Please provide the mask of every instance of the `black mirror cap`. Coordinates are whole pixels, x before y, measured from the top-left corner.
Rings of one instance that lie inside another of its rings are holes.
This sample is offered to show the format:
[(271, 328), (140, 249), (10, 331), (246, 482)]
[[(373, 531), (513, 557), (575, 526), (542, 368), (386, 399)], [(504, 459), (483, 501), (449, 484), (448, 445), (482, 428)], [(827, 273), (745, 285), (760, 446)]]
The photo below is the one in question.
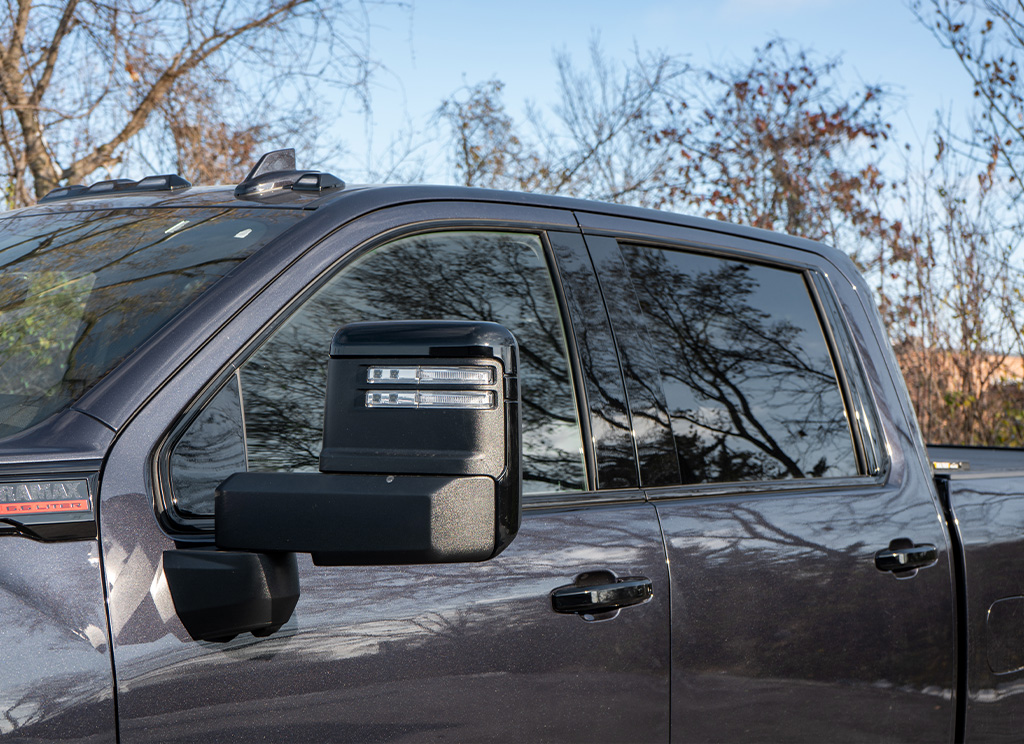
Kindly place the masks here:
[[(495, 555), (507, 546), (517, 533), (521, 517), (521, 418), (517, 343), (511, 331), (494, 322), (474, 321), (409, 320), (353, 323), (339, 329), (331, 343), (323, 443), (319, 467), (323, 473), (462, 477), (487, 476), (495, 483)], [(444, 392), (492, 395), (493, 405), (487, 409), (371, 406), (369, 395), (383, 392), (418, 394)], [(488, 382), (462, 382), (426, 383), (415, 380), (370, 380), (372, 369), (415, 370), (440, 367), (493, 371)]]

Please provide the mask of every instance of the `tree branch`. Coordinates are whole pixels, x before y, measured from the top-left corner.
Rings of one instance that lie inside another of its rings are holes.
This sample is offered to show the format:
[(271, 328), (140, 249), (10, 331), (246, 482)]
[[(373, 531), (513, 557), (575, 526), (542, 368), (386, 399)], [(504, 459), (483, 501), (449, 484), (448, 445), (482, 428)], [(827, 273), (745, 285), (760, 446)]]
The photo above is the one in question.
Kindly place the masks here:
[(35, 85), (28, 104), (35, 108), (39, 106), (43, 96), (48, 88), (51, 80), (59, 53), (60, 46), (72, 26), (74, 12), (77, 6), (78, 0), (68, 0), (53, 36), (44, 56), (45, 66), (39, 80)]
[(98, 146), (91, 152), (75, 161), (62, 171), (61, 178), (73, 181), (79, 180), (93, 171), (113, 161), (113, 153), (143, 129), (152, 113), (165, 98), (177, 81), (191, 72), (230, 42), (252, 30), (268, 26), (277, 18), (312, 0), (291, 0), (286, 3), (264, 14), (230, 30), (222, 32), (213, 31), (212, 35), (202, 40), (196, 49), (186, 56), (186, 50), (179, 51), (133, 111), (129, 120), (115, 136), (105, 143)]

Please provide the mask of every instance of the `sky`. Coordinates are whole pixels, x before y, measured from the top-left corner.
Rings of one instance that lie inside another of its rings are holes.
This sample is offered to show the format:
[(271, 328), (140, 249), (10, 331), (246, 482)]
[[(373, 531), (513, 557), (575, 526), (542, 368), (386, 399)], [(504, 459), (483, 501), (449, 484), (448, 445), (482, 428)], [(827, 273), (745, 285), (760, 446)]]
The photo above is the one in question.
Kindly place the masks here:
[[(579, 67), (588, 63), (588, 46), (596, 34), (609, 58), (627, 61), (635, 48), (643, 52), (661, 51), (681, 56), (696, 66), (741, 64), (751, 61), (755, 48), (776, 37), (826, 58), (840, 57), (842, 81), (849, 85), (882, 84), (892, 93), (895, 112), (891, 118), (900, 142), (925, 143), (938, 111), (948, 112), (955, 125), (964, 121), (971, 97), (970, 83), (952, 52), (943, 49), (902, 0), (597, 0), (519, 0), (501, 3), (478, 0), (415, 0), (405, 8), (370, 6), (372, 52), (379, 64), (372, 88), (372, 118), (369, 123), (354, 111), (345, 112), (330, 135), (343, 142), (349, 154), (336, 167), (358, 177), (370, 162), (379, 161), (400, 131), (426, 129), (431, 113), (460, 87), (496, 78), (505, 82), (504, 102), (517, 119), (527, 99), (543, 109), (555, 101), (557, 92), (555, 53), (568, 52)], [(429, 157), (425, 177), (436, 182), (449, 178), (443, 160), (436, 155)]]

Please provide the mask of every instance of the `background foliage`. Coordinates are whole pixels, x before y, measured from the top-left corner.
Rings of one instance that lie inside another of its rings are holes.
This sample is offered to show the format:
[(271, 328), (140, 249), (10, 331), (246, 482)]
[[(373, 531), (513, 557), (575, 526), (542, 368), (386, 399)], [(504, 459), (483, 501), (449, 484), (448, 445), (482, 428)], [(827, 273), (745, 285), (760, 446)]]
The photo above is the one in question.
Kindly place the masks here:
[[(826, 241), (851, 255), (870, 280), (928, 441), (1024, 446), (1024, 403), (1021, 322), (1023, 287), (1018, 243), (1024, 214), (1024, 91), (1019, 68), (1024, 50), (1024, 9), (1009, 0), (915, 0), (910, 7), (969, 75), (977, 107), (966, 136), (938, 121), (923, 151), (903, 148), (895, 141), (892, 124), (897, 105), (884, 87), (843, 85), (840, 62), (774, 39), (755, 50), (746, 64), (702, 70), (678, 55), (636, 53), (628, 60), (609, 59), (595, 41), (584, 66), (562, 54), (553, 66), (560, 97), (550, 108), (529, 107), (519, 120), (506, 107), (499, 78), (468, 82), (440, 103), (429, 125), (378, 169), (394, 178), (417, 176), (416, 152), (425, 147), (444, 148), (451, 180), (466, 185), (563, 194), (697, 214)], [(376, 61), (368, 38), (375, 3), (358, 0), (118, 0), (66, 0), (54, 3), (8, 0), (0, 9), (0, 186), (7, 207), (29, 205), (58, 184), (91, 182), (116, 175), (177, 171), (197, 184), (239, 180), (260, 152), (280, 144), (329, 161), (333, 146), (324, 142), (324, 99), (352, 97), (368, 103)]]

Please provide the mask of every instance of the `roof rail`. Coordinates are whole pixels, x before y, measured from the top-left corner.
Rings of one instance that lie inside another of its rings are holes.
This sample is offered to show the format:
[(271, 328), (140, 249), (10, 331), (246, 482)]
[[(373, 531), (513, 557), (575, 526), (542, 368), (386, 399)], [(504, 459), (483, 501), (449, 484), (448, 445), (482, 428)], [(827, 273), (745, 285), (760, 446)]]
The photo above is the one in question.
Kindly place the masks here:
[(40, 199), (40, 203), (81, 196), (114, 193), (131, 193), (161, 191), (174, 191), (190, 188), (192, 184), (181, 176), (172, 174), (148, 176), (136, 181), (128, 179), (117, 179), (100, 181), (87, 187), (77, 184), (54, 188)]
[(244, 180), (237, 185), (234, 192), (236, 197), (262, 196), (286, 189), (298, 191), (320, 192), (331, 189), (343, 189), (346, 183), (332, 174), (309, 170), (297, 170), (295, 166), (295, 152), (293, 148), (287, 148), (266, 153), (257, 161)]

